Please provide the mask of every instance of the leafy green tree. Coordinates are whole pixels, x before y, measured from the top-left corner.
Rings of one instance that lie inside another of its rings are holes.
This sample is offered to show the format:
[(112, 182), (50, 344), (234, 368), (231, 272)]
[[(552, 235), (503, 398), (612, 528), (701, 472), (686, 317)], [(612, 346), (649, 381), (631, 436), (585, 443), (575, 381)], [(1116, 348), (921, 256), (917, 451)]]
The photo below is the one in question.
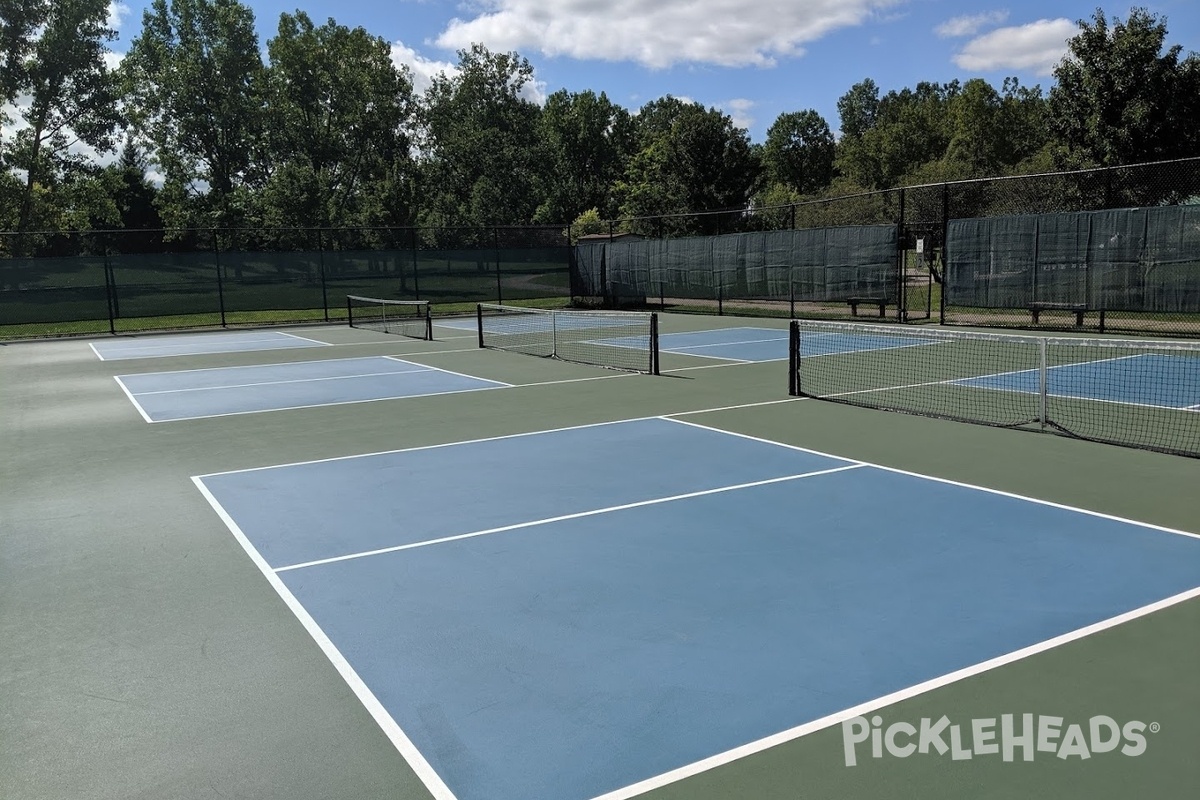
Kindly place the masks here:
[(331, 19), (318, 28), (303, 11), (281, 15), (277, 36), (268, 42), (269, 65), (265, 75), (269, 175), (264, 194), (264, 216), (271, 224), (318, 226), (361, 224), (384, 224), (393, 220), (380, 218), (382, 203), (372, 202), (371, 196), (392, 191), (388, 183), (395, 177), (404, 182), (412, 174), (407, 133), (414, 104), (410, 79), (392, 63), (388, 42), (359, 28), (349, 29)]
[(781, 114), (768, 130), (763, 153), (763, 165), (768, 179), (789, 187), (802, 194), (810, 193), (827, 185), (832, 178), (835, 142), (828, 124), (815, 110), (809, 110)]
[(735, 126), (731, 118), (718, 110), (668, 96), (644, 105), (636, 118), (639, 149), (616, 188), (623, 216), (642, 216), (723, 210), (745, 209), (760, 183), (761, 162), (745, 130)]
[(161, 240), (161, 234), (147, 233), (163, 227), (163, 220), (156, 206), (158, 191), (149, 179), (147, 173), (148, 165), (141, 151), (132, 136), (127, 136), (118, 160), (103, 170), (102, 177), (105, 190), (114, 208), (116, 219), (114, 224), (102, 218), (92, 219), (91, 228), (102, 228), (108, 223), (127, 231), (148, 232), (124, 234), (119, 239), (119, 249), (123, 252), (134, 252), (147, 249), (147, 245)]
[(953, 81), (946, 85), (922, 82), (915, 87), (890, 92), (880, 99), (872, 114), (870, 127), (855, 127), (862, 133), (844, 136), (839, 145), (836, 165), (839, 172), (858, 184), (875, 189), (889, 188), (900, 183), (902, 178), (929, 162), (943, 158), (951, 138), (948, 107), (960, 90), (958, 82)]
[(15, 90), (29, 97), (29, 103), (18, 111), (22, 126), (6, 147), (7, 167), (25, 172), (15, 227), (20, 231), (49, 226), (59, 213), (52, 207), (57, 197), (55, 189), (87, 174), (88, 157), (81, 151), (81, 146), (105, 152), (113, 147), (113, 130), (118, 122), (115, 83), (104, 62), (107, 44), (116, 34), (106, 26), (107, 6), (106, 0), (57, 0), (51, 3), (24, 3), (19, 21), (5, 28), (5, 37), (20, 37), (23, 33), (33, 38), (15, 44), (18, 51), (26, 54), (22, 64), (7, 71), (5, 91)]
[(561, 90), (550, 95), (543, 107), (540, 119), (541, 134), (549, 167), (542, 189), (543, 200), (534, 217), (540, 222), (557, 223), (571, 219), (589, 208), (602, 209), (606, 216), (613, 216), (617, 211), (611, 188), (623, 173), (632, 154), (634, 123), (628, 111), (612, 102), (603, 92), (598, 95), (591, 91), (572, 93)]
[(1111, 26), (1102, 10), (1096, 10), (1091, 22), (1080, 20), (1080, 32), (1069, 42), (1069, 52), (1054, 71), (1057, 84), (1049, 93), (1050, 125), (1058, 141), (1058, 156), (1062, 166), (1112, 165), (1196, 155), (1200, 150), (1200, 58), (1194, 52), (1184, 57), (1181, 46), (1166, 47), (1167, 21), (1141, 8), (1134, 8), (1125, 23), (1114, 17)]
[(879, 90), (873, 79), (867, 78), (851, 87), (838, 101), (837, 106), (839, 112), (841, 136), (846, 139), (857, 139), (874, 127), (879, 107)]
[(439, 226), (517, 224), (530, 222), (540, 204), (536, 191), (545, 169), (538, 124), (541, 108), (521, 95), (524, 87), (532, 81), (533, 67), (517, 53), (493, 53), (478, 44), (459, 52), (458, 71), (452, 76), (436, 75), (424, 96), (421, 118), (422, 138), (420, 143), (424, 224)]
[(248, 189), (263, 177), (258, 173), (259, 147), (263, 127), (262, 66), (252, 10), (234, 0), (155, 0), (143, 16), (143, 27), (122, 64), (133, 121), (153, 147), (153, 157), (164, 173), (165, 185), (160, 200), (169, 223), (232, 226), (245, 218), (249, 202)]

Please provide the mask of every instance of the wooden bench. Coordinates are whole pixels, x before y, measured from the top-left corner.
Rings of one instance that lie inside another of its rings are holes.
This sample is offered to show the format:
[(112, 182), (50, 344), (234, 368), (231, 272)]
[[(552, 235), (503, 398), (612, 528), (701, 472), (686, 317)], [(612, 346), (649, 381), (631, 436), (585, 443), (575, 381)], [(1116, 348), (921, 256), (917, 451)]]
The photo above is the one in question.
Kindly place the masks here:
[(1084, 315), (1089, 310), (1087, 304), (1047, 302), (1032, 302), (1028, 307), (1031, 313), (1033, 324), (1038, 324), (1041, 311), (1053, 311), (1058, 310), (1071, 312), (1075, 314), (1077, 327), (1082, 327), (1084, 323)]
[(873, 305), (878, 306), (879, 312), (878, 316), (881, 318), (885, 317), (886, 300), (884, 298), (870, 297), (850, 297), (845, 301), (850, 305), (853, 316), (858, 316), (857, 308), (860, 304)]

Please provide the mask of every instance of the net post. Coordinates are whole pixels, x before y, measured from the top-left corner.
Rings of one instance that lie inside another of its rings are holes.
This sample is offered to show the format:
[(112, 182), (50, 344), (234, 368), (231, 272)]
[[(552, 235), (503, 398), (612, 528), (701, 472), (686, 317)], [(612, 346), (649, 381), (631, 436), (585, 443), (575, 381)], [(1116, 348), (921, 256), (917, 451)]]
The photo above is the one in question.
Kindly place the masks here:
[(659, 339), (658, 316), (655, 312), (650, 315), (650, 370), (651, 374), (656, 376), (660, 375), (659, 350)]
[(558, 346), (557, 323), (557, 314), (553, 311), (550, 312), (551, 330), (551, 347), (552, 357), (558, 358)]
[(352, 328), (354, 327), (353, 312), (353, 303), (351, 296), (347, 295), (346, 303), (347, 313), (348, 327)]
[(800, 395), (799, 378), (799, 324), (796, 320), (792, 320), (789, 325), (789, 362), (788, 395), (795, 397)]
[(478, 343), (479, 348), (484, 348), (483, 310), (481, 304), (477, 304), (477, 321)]
[(425, 304), (424, 311), (426, 334), (425, 341), (433, 341), (433, 326), (431, 312), (431, 304)]
[(1039, 420), (1040, 426), (1043, 430), (1047, 427), (1048, 421), (1047, 407), (1048, 389), (1048, 371), (1047, 362), (1048, 338), (1039, 338)]

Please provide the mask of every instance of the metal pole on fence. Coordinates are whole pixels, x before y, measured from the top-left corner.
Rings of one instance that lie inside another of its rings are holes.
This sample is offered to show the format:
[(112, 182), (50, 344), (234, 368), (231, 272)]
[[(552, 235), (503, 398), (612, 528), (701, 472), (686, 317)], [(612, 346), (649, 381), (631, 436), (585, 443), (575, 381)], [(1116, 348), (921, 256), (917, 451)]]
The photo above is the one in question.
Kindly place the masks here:
[(939, 324), (946, 325), (946, 313), (948, 277), (948, 238), (949, 202), (948, 185), (943, 182), (941, 194), (942, 217), (941, 222), (941, 290), (939, 294)]
[(419, 266), (418, 253), (417, 230), (415, 227), (409, 227), (413, 269), (413, 281), (414, 299), (420, 300), (419, 279)]
[(115, 282), (110, 261), (110, 249), (106, 244), (104, 250), (104, 262), (103, 262), (109, 325), (111, 334), (116, 335), (115, 325), (115, 321), (117, 309), (117, 301), (115, 287)]
[(324, 255), (324, 238), (322, 229), (316, 228), (317, 240), (317, 246), (320, 274), (322, 294), (322, 302), (325, 323), (330, 321), (330, 314), (326, 270)]
[(899, 321), (904, 322), (908, 321), (907, 290), (907, 252), (905, 248), (905, 221), (906, 199), (905, 191), (902, 187), (899, 191), (899, 213), (897, 225), (897, 248), (895, 254), (897, 269), (897, 317)]
[(499, 238), (499, 233), (498, 228), (493, 227), (493, 231), (496, 265), (496, 278), (497, 304), (503, 304), (500, 251)]
[(223, 280), (221, 272), (220, 253), (218, 235), (216, 229), (211, 229), (210, 232), (212, 237), (217, 283), (219, 308), (221, 324), (222, 328), (226, 327), (226, 316), (223, 289)]

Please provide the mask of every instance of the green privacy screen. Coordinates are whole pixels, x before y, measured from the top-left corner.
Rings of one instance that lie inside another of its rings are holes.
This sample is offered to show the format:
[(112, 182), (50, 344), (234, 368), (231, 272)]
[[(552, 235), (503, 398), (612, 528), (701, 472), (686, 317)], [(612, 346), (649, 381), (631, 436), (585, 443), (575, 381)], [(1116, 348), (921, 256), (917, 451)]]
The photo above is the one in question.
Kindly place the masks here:
[(754, 298), (805, 301), (841, 301), (853, 297), (871, 297), (894, 304), (897, 293), (897, 229), (892, 224), (746, 233), (686, 238), (622, 241), (579, 246), (576, 259), (582, 284), (625, 302), (661, 297), (707, 299)]
[(1101, 310), (1176, 313), (1200, 312), (1200, 205), (951, 220), (947, 232), (946, 302), (951, 305), (993, 308), (1025, 308), (1038, 303), (1073, 304)]

